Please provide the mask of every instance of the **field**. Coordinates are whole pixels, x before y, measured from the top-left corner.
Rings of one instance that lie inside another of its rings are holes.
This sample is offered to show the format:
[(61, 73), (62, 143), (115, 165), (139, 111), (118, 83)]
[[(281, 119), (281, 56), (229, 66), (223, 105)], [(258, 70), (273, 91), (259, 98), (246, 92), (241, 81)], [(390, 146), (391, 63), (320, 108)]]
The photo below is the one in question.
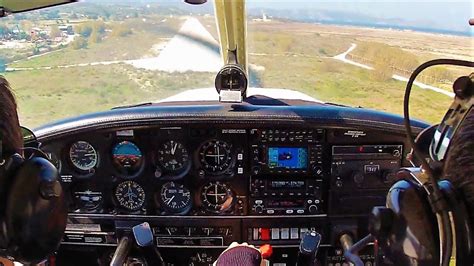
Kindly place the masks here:
[[(364, 63), (377, 65), (371, 52), (377, 49), (391, 52), (384, 56), (404, 68), (413, 67), (412, 62), (407, 63), (399, 58), (412, 58), (416, 62), (439, 57), (471, 58), (474, 54), (472, 40), (466, 37), (447, 36), (405, 31), (399, 31), (272, 21), (268, 22), (250, 22), (248, 27), (249, 49), (249, 62), (260, 69), (252, 71), (258, 86), (272, 88), (287, 88), (297, 90), (323, 101), (375, 109), (401, 114), (405, 83), (393, 80), (380, 71), (371, 71), (337, 61), (332, 57), (344, 52), (354, 43), (359, 46), (351, 54), (356, 58), (365, 59)], [(185, 18), (156, 15), (147, 15), (146, 19), (131, 18), (121, 22), (106, 21), (107, 33), (97, 42), (89, 42), (87, 48), (77, 49), (70, 46), (52, 53), (27, 60), (22, 60), (9, 64), (10, 68), (29, 68), (33, 69), (5, 73), (15, 90), (19, 102), (22, 124), (33, 127), (58, 119), (95, 111), (106, 110), (116, 106), (156, 101), (188, 89), (213, 86), (215, 73), (170, 73), (139, 69), (121, 61), (157, 56), (164, 45), (176, 34)], [(452, 99), (434, 91), (417, 88), (413, 91), (412, 110), (413, 116), (432, 123), (439, 121)], [(213, 18), (199, 17), (202, 24), (217, 39)], [(116, 36), (111, 33), (118, 25), (131, 29), (131, 33), (123, 36)], [(430, 84), (449, 90), (450, 82), (436, 77)], [(72, 65), (106, 61), (118, 61), (108, 65), (80, 65), (62, 69), (57, 66)], [(442, 69), (449, 78), (465, 72), (456, 69)]]

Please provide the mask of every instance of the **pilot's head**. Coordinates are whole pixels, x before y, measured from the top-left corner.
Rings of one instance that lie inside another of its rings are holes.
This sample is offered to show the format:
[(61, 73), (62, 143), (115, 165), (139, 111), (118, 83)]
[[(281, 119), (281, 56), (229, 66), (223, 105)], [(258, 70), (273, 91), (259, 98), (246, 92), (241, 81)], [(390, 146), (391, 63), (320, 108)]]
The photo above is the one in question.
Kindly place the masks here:
[(2, 76), (0, 76), (0, 137), (2, 138), (2, 142), (3, 156), (6, 156), (21, 152), (22, 142), (22, 137), (19, 122), (16, 102), (10, 86), (7, 80)]

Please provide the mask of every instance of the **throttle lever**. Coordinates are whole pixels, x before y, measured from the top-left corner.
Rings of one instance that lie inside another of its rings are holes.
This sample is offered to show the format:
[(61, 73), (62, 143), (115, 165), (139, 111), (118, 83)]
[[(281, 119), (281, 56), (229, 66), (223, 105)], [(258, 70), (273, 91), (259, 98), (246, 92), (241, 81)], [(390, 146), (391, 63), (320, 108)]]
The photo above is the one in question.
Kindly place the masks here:
[(309, 231), (304, 234), (300, 243), (297, 261), (296, 265), (301, 266), (312, 266), (317, 264), (316, 256), (320, 245), (321, 239), (321, 235), (315, 231)]
[(161, 254), (157, 248), (154, 244), (153, 238), (153, 234), (149, 224), (146, 222), (143, 223), (135, 226), (132, 229), (135, 240), (138, 246), (141, 247), (146, 261), (153, 262), (157, 262), (156, 266), (157, 265), (164, 265), (164, 261)]

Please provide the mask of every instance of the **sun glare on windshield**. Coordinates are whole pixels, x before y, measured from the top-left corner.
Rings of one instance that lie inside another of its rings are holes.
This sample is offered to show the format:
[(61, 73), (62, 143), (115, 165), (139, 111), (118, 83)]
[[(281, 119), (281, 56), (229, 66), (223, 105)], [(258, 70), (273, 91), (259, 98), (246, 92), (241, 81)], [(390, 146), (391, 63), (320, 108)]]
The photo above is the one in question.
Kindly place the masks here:
[[(223, 65), (219, 49), (219, 38), (216, 27), (212, 2), (199, 6), (186, 5), (183, 1), (97, 1), (84, 2), (13, 15), (0, 20), (0, 71), (12, 84), (18, 99), (22, 124), (33, 127), (56, 120), (96, 111), (103, 111), (118, 106), (160, 101), (187, 90), (214, 87), (215, 75)], [(261, 89), (278, 88), (297, 91), (317, 100), (343, 105), (358, 106), (401, 114), (403, 93), (409, 74), (421, 63), (430, 59), (445, 57), (472, 59), (474, 52), (472, 32), (467, 26), (469, 3), (461, 3), (445, 16), (446, 24), (431, 23), (446, 5), (442, 3), (431, 4), (422, 17), (407, 10), (420, 8), (421, 3), (404, 2), (392, 9), (393, 3), (363, 3), (352, 9), (354, 3), (336, 3), (324, 1), (273, 1), (247, 1), (249, 86)], [(453, 97), (451, 86), (453, 79), (463, 73), (459, 69), (439, 66), (422, 74), (414, 91), (413, 116), (429, 122), (439, 121)]]

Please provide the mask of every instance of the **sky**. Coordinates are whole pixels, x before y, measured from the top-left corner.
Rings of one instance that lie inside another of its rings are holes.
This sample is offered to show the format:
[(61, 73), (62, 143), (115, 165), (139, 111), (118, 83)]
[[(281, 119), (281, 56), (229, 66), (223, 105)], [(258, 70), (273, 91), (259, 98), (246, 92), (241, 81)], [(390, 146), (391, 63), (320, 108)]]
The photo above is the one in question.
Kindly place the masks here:
[[(442, 1), (438, 0), (371, 0), (246, 0), (248, 9), (269, 8), (283, 10), (313, 10), (334, 11), (347, 13), (369, 17), (382, 22), (387, 21), (394, 23), (398, 22), (405, 25), (418, 26), (425, 28), (439, 29), (469, 33), (474, 37), (474, 28), (468, 25), (469, 18), (474, 18), (474, 0), (446, 0)], [(122, 2), (147, 3), (154, 2), (170, 4), (171, 3), (183, 6), (189, 9), (190, 5), (184, 4), (184, 0), (81, 0), (89, 2)], [(204, 7), (212, 10), (213, 0), (208, 0)]]
[(450, 1), (435, 1), (419, 0), (411, 1), (403, 0), (395, 1), (379, 0), (375, 1), (359, 0), (335, 0), (331, 1), (327, 0), (312, 0), (308, 1), (294, 0), (248, 0), (248, 7), (266, 7), (270, 6), (276, 9), (293, 9), (297, 8), (314, 9), (348, 12), (358, 14), (369, 16), (380, 19), (394, 19), (417, 22), (425, 22), (422, 24), (432, 25), (432, 27), (459, 31), (469, 31), (468, 20), (474, 17), (474, 1), (469, 1), (465, 0), (459, 1), (454, 0)]

